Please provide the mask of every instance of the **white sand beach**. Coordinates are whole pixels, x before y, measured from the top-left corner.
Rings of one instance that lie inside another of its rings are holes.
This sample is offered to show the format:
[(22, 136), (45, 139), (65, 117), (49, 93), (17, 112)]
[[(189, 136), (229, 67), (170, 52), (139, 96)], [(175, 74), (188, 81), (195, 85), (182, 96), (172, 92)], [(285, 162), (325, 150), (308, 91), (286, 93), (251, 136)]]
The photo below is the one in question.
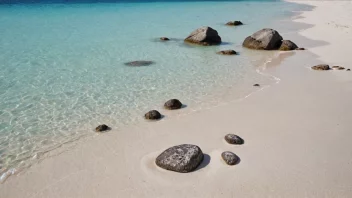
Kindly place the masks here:
[[(54, 154), (17, 175), (9, 177), (7, 181), (0, 185), (0, 198), (26, 197), (33, 198), (125, 197), (203, 197), (293, 197), (352, 197), (352, 122), (352, 71), (314, 71), (309, 68), (314, 65), (322, 63), (341, 66), (352, 69), (352, 56), (348, 54), (352, 40), (352, 1), (296, 1), (316, 7), (311, 11), (304, 12), (294, 21), (312, 25), (307, 29), (301, 30), (298, 34), (283, 35), (308, 50), (281, 53), (277, 59), (268, 65), (265, 73), (279, 78), (280, 82), (270, 87), (265, 87), (244, 99), (225, 104), (211, 109), (197, 111), (191, 114), (158, 122), (152, 122), (118, 131), (113, 130), (82, 141), (58, 154)], [(185, 174), (162, 170), (154, 164), (155, 157), (168, 147), (186, 143), (198, 145), (207, 156), (197, 171)], [(234, 166), (228, 166), (221, 159), (222, 151), (232, 151), (240, 157), (240, 163)], [(233, 146), (226, 143), (223, 137), (229, 133), (237, 134), (245, 140), (244, 145)]]

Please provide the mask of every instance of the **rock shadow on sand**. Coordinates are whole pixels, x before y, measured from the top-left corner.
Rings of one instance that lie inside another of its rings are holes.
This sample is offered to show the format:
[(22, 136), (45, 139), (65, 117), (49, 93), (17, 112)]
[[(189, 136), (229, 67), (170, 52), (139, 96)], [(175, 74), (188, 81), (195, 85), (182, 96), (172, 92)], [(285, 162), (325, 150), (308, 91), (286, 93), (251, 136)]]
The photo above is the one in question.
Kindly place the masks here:
[(201, 163), (193, 172), (195, 172), (202, 169), (206, 167), (210, 164), (211, 158), (211, 156), (207, 154), (203, 153), (204, 157), (203, 156), (203, 161)]

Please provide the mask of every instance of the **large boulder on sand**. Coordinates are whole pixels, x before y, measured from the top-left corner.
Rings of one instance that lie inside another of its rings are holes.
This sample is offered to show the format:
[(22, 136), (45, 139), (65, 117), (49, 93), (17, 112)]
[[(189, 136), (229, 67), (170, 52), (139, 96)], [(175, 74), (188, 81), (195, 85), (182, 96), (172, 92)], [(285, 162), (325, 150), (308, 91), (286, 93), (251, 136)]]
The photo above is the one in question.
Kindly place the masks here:
[(221, 42), (221, 38), (218, 34), (218, 32), (210, 27), (201, 27), (191, 33), (185, 40), (185, 42), (187, 42), (202, 45), (219, 45)]
[(283, 40), (281, 45), (279, 49), (281, 51), (287, 51), (294, 50), (298, 49), (298, 46), (296, 44), (289, 40)]
[(278, 49), (281, 45), (283, 37), (275, 30), (267, 28), (261, 30), (256, 32), (252, 35), (247, 37), (243, 42), (243, 46), (251, 49), (264, 50), (273, 50)]
[(204, 156), (202, 151), (198, 146), (189, 144), (184, 144), (180, 145), (169, 148), (163, 152), (157, 157), (155, 162), (157, 166), (158, 166), (164, 169), (182, 173), (185, 173), (193, 171), (200, 165), (203, 160)]

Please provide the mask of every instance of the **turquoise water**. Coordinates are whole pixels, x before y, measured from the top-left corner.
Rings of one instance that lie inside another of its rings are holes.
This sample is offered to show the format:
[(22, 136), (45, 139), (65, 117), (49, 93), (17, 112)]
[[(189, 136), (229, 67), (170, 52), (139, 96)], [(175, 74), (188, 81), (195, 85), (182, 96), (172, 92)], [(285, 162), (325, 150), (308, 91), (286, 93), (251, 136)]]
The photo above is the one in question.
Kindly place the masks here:
[[(172, 98), (178, 98), (188, 106), (182, 112), (211, 107), (225, 101), (241, 97), (255, 90), (251, 85), (255, 83), (268, 84), (273, 83), (273, 79), (257, 74), (255, 64), (265, 59), (270, 55), (242, 49), (241, 44), (246, 36), (263, 27), (268, 27), (276, 20), (288, 16), (293, 9), (297, 9), (297, 5), (274, 1), (237, 1), (233, 2), (181, 2), (64, 4), (0, 5), (0, 71), (0, 174), (2, 178), (26, 167), (40, 159), (42, 154), (63, 144), (84, 136), (95, 135), (94, 128), (99, 124), (104, 123), (115, 129), (142, 122), (144, 113), (152, 109), (162, 109), (163, 102)], [(210, 26), (218, 31), (224, 42), (221, 46), (205, 47), (192, 46), (183, 43), (183, 39), (192, 31), (200, 26)], [(145, 67), (127, 67), (122, 63), (136, 60), (155, 60), (155, 64)], [(240, 55), (231, 57), (216, 55), (215, 52), (225, 49), (233, 49), (240, 52)], [(246, 25), (239, 27), (228, 27), (223, 24), (231, 20), (242, 20)], [(171, 38), (171, 42), (161, 42), (157, 39), (163, 35)], [(172, 114), (166, 118), (172, 118)]]

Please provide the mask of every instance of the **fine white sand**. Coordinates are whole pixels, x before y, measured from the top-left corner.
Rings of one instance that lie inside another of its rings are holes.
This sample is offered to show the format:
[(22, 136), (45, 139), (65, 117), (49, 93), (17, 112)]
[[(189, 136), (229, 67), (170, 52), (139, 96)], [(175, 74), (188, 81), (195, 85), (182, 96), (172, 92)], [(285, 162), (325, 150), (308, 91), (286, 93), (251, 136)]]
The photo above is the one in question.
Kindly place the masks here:
[[(305, 51), (282, 53), (273, 63), (268, 65), (267, 73), (282, 79), (278, 84), (254, 93), (250, 97), (208, 110), (201, 110), (185, 116), (160, 122), (152, 122), (120, 131), (111, 131), (86, 140), (58, 155), (53, 155), (18, 175), (10, 177), (4, 184), (0, 185), (0, 198), (25, 197), (83, 197), (233, 197), (352, 197), (352, 122), (352, 72), (344, 71), (312, 71), (309, 67), (315, 64), (324, 63), (352, 68), (352, 57), (349, 53), (352, 35), (352, 3), (348, 1), (301, 2), (316, 6), (313, 11), (303, 12), (297, 21), (316, 25), (298, 34), (314, 40), (305, 46), (307, 39), (297, 35), (283, 35), (295, 41), (299, 46), (309, 48)], [(184, 143), (198, 144), (206, 155), (205, 159), (199, 170), (186, 174), (182, 174), (161, 170), (154, 165), (154, 158), (167, 147)], [(235, 152), (242, 159), (239, 164), (231, 167), (224, 164), (221, 159), (221, 153), (226, 150)], [(232, 146), (225, 143), (223, 137), (228, 133), (234, 133), (245, 139), (245, 144), (240, 146)]]

